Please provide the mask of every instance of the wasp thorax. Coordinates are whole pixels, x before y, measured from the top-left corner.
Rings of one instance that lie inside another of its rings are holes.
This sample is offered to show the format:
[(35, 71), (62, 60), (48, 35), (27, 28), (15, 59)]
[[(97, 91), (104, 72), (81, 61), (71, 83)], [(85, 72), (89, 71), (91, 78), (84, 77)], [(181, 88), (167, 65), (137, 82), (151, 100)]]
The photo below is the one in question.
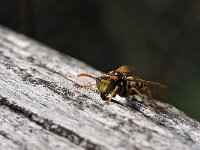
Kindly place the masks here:
[(109, 75), (113, 75), (118, 77), (121, 78), (125, 77), (126, 76), (122, 73), (115, 71), (111, 71), (107, 74)]

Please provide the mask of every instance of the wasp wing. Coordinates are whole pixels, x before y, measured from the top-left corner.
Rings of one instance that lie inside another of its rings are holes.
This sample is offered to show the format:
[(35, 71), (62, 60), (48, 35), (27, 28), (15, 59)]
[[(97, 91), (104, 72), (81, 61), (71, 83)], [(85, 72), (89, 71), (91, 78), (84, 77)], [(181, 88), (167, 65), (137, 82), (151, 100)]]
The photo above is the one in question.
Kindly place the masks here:
[(135, 70), (135, 68), (130, 66), (124, 65), (120, 67), (115, 71), (122, 73), (125, 73), (126, 74), (134, 70)]
[(167, 88), (167, 86), (162, 84), (158, 82), (151, 81), (143, 80), (140, 78), (136, 76), (130, 76), (126, 78), (127, 81), (131, 81), (145, 83), (143, 84), (157, 86), (163, 88)]

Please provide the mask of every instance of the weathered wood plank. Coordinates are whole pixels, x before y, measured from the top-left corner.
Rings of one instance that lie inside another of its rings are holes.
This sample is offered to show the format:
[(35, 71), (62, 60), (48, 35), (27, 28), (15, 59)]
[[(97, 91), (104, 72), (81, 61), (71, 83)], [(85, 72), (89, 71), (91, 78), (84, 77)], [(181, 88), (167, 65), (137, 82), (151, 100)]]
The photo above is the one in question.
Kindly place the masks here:
[(13, 149), (35, 149), (39, 150), (40, 149), (42, 150), (47, 149), (51, 150), (58, 149), (72, 149), (76, 150), (78, 149), (82, 149), (69, 141), (65, 138), (59, 136), (49, 131), (44, 129), (40, 126), (31, 121), (23, 115), (15, 113), (6, 107), (1, 105), (0, 110), (0, 127), (1, 125), (0, 134), (0, 146), (2, 150)]
[[(60, 54), (41, 44), (2, 28), (0, 28), (0, 101), (3, 111), (7, 111), (13, 115), (20, 115), (24, 117), (22, 122), (27, 122), (26, 128), (33, 124), (42, 127), (42, 132), (36, 132), (34, 136), (43, 136), (48, 133), (49, 138), (55, 138), (55, 144), (61, 143), (64, 139), (69, 142), (69, 146), (73, 147), (74, 145), (80, 148), (89, 149), (168, 149), (200, 149), (200, 126), (199, 122), (193, 120), (175, 108), (170, 109), (166, 111), (161, 111), (156, 113), (149, 110), (146, 106), (130, 97), (126, 99), (118, 97), (112, 104), (105, 108), (103, 102), (95, 91), (95, 88), (89, 90), (77, 88), (73, 84), (79, 82), (75, 76), (81, 72), (89, 73), (97, 76), (101, 74), (100, 72), (73, 58)], [(10, 145), (10, 149), (18, 149), (21, 145), (32, 144), (22, 140), (22, 143), (15, 147), (16, 143)], [(9, 131), (15, 130), (16, 134), (18, 129), (11, 125)], [(92, 82), (87, 79), (83, 79), (82, 82), (87, 83)], [(11, 143), (11, 140), (3, 138), (4, 142)], [(38, 142), (37, 146), (42, 149), (42, 145)], [(59, 142), (58, 138), (63, 139)], [(14, 120), (11, 124), (15, 124)]]

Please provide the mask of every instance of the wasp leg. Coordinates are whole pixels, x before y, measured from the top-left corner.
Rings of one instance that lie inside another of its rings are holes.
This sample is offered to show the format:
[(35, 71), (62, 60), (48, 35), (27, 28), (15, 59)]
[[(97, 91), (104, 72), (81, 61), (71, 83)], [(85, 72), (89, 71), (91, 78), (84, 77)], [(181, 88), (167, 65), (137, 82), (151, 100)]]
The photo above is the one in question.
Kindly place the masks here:
[(84, 85), (75, 84), (76, 87), (84, 88), (88, 88), (96, 85), (97, 84)]
[(148, 98), (160, 109), (172, 108), (170, 107), (172, 106), (163, 106), (159, 105), (156, 101), (152, 96), (152, 93), (150, 89), (148, 88), (146, 88), (145, 93), (146, 93)]
[(112, 100), (112, 98), (116, 96), (118, 92), (119, 88), (118, 86), (115, 86), (115, 88), (111, 94), (109, 98), (105, 103), (107, 105), (109, 105)]
[(144, 103), (150, 110), (155, 111), (157, 111), (152, 107), (151, 107), (149, 103), (148, 103), (146, 99), (137, 89), (133, 88), (132, 88), (128, 90), (126, 94), (126, 96), (128, 96), (132, 93), (134, 92), (141, 97)]

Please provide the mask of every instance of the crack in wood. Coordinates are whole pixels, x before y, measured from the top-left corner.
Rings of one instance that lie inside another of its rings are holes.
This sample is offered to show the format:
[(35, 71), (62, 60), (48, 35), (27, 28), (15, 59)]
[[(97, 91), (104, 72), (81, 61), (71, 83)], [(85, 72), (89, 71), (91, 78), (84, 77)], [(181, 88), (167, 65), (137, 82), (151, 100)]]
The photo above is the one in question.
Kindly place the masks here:
[[(52, 82), (50, 82), (40, 78), (32, 78), (34, 77), (30, 74), (26, 72), (26, 69), (23, 69), (19, 67), (14, 65), (15, 64), (10, 61), (8, 62), (10, 63), (6, 62), (0, 62), (7, 67), (7, 69), (13, 70), (18, 76), (22, 78), (23, 81), (27, 81), (31, 83), (31, 84), (38, 85), (44, 85), (42, 86), (46, 87), (52, 91), (62, 96), (64, 99), (74, 96), (74, 93), (70, 92), (67, 88), (61, 87), (60, 87), (54, 83)], [(71, 81), (67, 79), (68, 81), (72, 82), (74, 81)], [(44, 69), (46, 69), (45, 67)], [(54, 72), (53, 70), (52, 72)]]
[[(42, 127), (42, 128), (47, 130), (55, 134), (66, 138), (71, 142), (88, 150), (98, 150), (105, 149), (103, 146), (95, 144), (90, 141), (86, 139), (85, 139), (74, 132), (70, 130), (52, 122), (52, 121), (42, 117), (24, 108), (19, 106), (13, 102), (12, 103), (4, 97), (0, 96), (0, 105), (6, 106), (7, 107), (14, 112), (22, 115), (29, 119), (31, 121)], [(5, 134), (2, 134), (5, 132), (0, 132), (0, 134), (8, 138)]]
[(15, 141), (7, 135), (7, 133), (1, 130), (0, 131), (0, 135), (1, 135), (7, 139), (18, 145), (22, 145), (22, 144), (16, 141)]

